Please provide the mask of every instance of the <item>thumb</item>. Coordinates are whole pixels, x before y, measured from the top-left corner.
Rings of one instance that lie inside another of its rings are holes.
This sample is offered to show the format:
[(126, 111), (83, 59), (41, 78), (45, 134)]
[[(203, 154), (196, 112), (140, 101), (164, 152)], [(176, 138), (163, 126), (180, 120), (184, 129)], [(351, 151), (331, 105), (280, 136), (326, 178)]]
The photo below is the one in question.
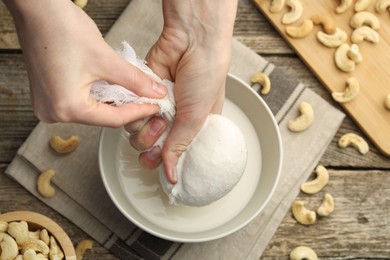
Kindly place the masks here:
[(118, 55), (110, 48), (109, 52), (102, 64), (101, 75), (102, 79), (106, 80), (112, 83), (120, 85), (131, 91), (139, 96), (147, 97), (152, 98), (160, 98), (164, 97), (167, 93), (167, 89), (161, 84), (153, 80), (143, 72), (141, 70), (127, 62), (127, 61)]
[(182, 154), (186, 151), (188, 146), (204, 124), (205, 118), (201, 118), (199, 117), (193, 120), (189, 120), (177, 115), (173, 125), (164, 144), (162, 151), (162, 159), (167, 178), (170, 183), (175, 184), (177, 181), (177, 172), (176, 167), (179, 159)]

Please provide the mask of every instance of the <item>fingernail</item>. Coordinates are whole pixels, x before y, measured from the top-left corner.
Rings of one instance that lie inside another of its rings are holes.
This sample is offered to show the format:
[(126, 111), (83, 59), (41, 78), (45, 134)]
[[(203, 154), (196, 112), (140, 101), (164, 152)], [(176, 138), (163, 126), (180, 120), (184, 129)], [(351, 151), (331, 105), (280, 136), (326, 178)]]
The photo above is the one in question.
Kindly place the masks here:
[(152, 89), (157, 93), (161, 95), (165, 96), (167, 92), (166, 88), (161, 84), (157, 83), (158, 82), (153, 81), (152, 85)]
[(171, 181), (172, 184), (176, 184), (177, 182), (177, 174), (176, 167), (173, 167), (170, 173)]
[(160, 134), (165, 128), (166, 125), (159, 119), (156, 119), (152, 121), (150, 128), (150, 133), (152, 136), (156, 136)]
[(161, 157), (161, 148), (158, 146), (156, 146), (152, 148), (148, 153), (149, 158), (153, 160), (157, 159)]

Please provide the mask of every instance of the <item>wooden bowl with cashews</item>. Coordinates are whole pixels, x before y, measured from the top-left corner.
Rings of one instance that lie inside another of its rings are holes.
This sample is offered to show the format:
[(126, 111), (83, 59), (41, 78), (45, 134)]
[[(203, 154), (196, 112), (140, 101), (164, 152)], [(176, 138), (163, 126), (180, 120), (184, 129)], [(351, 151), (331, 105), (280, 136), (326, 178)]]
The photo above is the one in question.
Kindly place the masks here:
[[(6, 250), (0, 250), (1, 256), (0, 254), (1, 259), (35, 259), (36, 256), (47, 257), (47, 259), (57, 259), (76, 260), (76, 252), (71, 240), (63, 229), (53, 220), (39, 213), (28, 211), (15, 211), (6, 213), (0, 215), (0, 240), (1, 248), (6, 248)], [(46, 258), (38, 258), (42, 260)]]

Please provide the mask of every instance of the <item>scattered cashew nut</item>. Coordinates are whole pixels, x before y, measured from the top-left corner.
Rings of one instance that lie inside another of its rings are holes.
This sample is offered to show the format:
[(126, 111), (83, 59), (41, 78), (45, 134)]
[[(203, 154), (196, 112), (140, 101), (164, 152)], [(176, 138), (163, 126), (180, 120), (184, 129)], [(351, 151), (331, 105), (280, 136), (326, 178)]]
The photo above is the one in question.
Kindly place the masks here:
[(323, 31), (327, 34), (334, 34), (336, 31), (336, 27), (333, 21), (329, 16), (321, 15), (313, 15), (311, 18), (311, 19), (315, 25), (320, 25), (323, 27)]
[(346, 12), (348, 9), (352, 4), (352, 0), (341, 0), (339, 5), (337, 6), (335, 12), (336, 10), (336, 13), (340, 14)]
[(334, 48), (338, 47), (347, 41), (348, 37), (347, 33), (344, 31), (338, 28), (336, 28), (335, 33), (331, 34), (327, 34), (321, 31), (320, 30), (317, 34), (317, 38), (321, 43), (327, 47)]
[(302, 102), (299, 106), (300, 116), (290, 120), (288, 123), (288, 129), (291, 131), (296, 132), (300, 132), (305, 130), (310, 127), (313, 121), (314, 117), (314, 112), (312, 107), (309, 103), (305, 102)]
[(316, 219), (316, 213), (313, 211), (306, 209), (303, 201), (301, 201), (295, 200), (292, 206), (292, 211), (293, 215), (298, 222), (304, 225), (309, 225), (315, 223)]
[(320, 165), (316, 167), (316, 175), (317, 175), (316, 179), (306, 182), (301, 185), (301, 190), (306, 193), (309, 194), (314, 194), (318, 192), (326, 186), (329, 180), (329, 175), (327, 170), (324, 166)]
[(78, 260), (82, 260), (84, 254), (86, 250), (91, 249), (93, 246), (93, 241), (88, 239), (84, 239), (86, 240), (82, 240), (77, 244), (75, 249), (76, 253), (76, 259)]
[(357, 0), (355, 4), (354, 8), (356, 12), (360, 12), (366, 10), (369, 6), (371, 4), (371, 0)]
[(345, 134), (339, 139), (338, 144), (340, 148), (345, 148), (351, 145), (357, 149), (361, 154), (365, 154), (369, 151), (369, 147), (367, 142), (360, 136), (356, 134), (352, 133), (349, 133)]
[(354, 43), (360, 43), (364, 41), (365, 40), (369, 42), (376, 43), (380, 42), (379, 41), (379, 35), (375, 30), (368, 26), (361, 26), (353, 31), (351, 37), (351, 41)]
[(364, 25), (366, 25), (370, 27), (375, 30), (379, 30), (380, 28), (380, 22), (377, 16), (374, 14), (370, 12), (366, 11), (362, 11), (362, 12), (355, 13), (352, 17), (350, 21), (350, 26), (355, 29), (360, 27)]
[(278, 13), (282, 11), (285, 5), (285, 0), (272, 0), (271, 3), (269, 10), (272, 13)]
[(310, 34), (313, 28), (313, 21), (308, 19), (305, 19), (300, 26), (287, 26), (286, 28), (286, 34), (293, 38), (303, 38)]
[(350, 48), (350, 47), (347, 43), (343, 43), (343, 44), (339, 46), (335, 52), (335, 62), (337, 67), (341, 70), (345, 72), (351, 72), (355, 70), (355, 62), (349, 58), (347, 54)]
[(283, 15), (282, 19), (282, 23), (285, 24), (291, 24), (297, 21), (302, 15), (303, 11), (303, 7), (300, 1), (298, 0), (286, 0), (286, 5), (290, 7), (291, 9), (291, 10)]
[(376, 4), (375, 9), (378, 13), (382, 13), (386, 11), (387, 10), (389, 10), (390, 6), (390, 0), (377, 0)]
[(319, 216), (324, 216), (322, 217), (329, 216), (334, 210), (334, 202), (333, 198), (330, 193), (325, 193), (324, 196), (322, 204), (320, 206), (316, 211)]
[(295, 248), (290, 252), (290, 260), (318, 260), (318, 257), (314, 250), (309, 247), (303, 246), (299, 246)]
[(74, 3), (75, 4), (81, 8), (83, 9), (87, 4), (88, 2), (88, 0), (72, 0)]
[(18, 247), (18, 246), (15, 240), (9, 234), (5, 233), (0, 233), (0, 249), (1, 254), (0, 255), (0, 259), (14, 259), (19, 254)]
[(55, 174), (54, 170), (51, 169), (44, 172), (42, 172), (38, 178), (37, 184), (37, 188), (39, 192), (43, 197), (50, 198), (54, 196), (55, 194), (55, 190), (51, 185), (51, 180), (52, 178)]
[(357, 44), (352, 44), (347, 52), (347, 56), (357, 64), (362, 62), (363, 60), (363, 58), (360, 52), (359, 48)]
[(337, 91), (332, 92), (332, 96), (334, 100), (340, 103), (346, 103), (351, 101), (357, 97), (360, 91), (360, 85), (357, 79), (353, 77), (351, 77), (347, 79), (347, 86), (343, 92), (335, 92)]
[(78, 136), (74, 135), (65, 140), (59, 136), (58, 135), (54, 135), (50, 140), (50, 145), (56, 152), (61, 153), (63, 154), (72, 152), (73, 151), (78, 147), (80, 143), (80, 139)]
[(251, 78), (251, 83), (254, 84), (260, 84), (262, 87), (260, 93), (264, 95), (269, 93), (269, 92), (271, 88), (271, 83), (269, 78), (267, 74), (259, 72), (258, 72), (254, 74), (253, 75)]
[(390, 110), (390, 94), (389, 94), (385, 97), (385, 101), (384, 104), (386, 109)]

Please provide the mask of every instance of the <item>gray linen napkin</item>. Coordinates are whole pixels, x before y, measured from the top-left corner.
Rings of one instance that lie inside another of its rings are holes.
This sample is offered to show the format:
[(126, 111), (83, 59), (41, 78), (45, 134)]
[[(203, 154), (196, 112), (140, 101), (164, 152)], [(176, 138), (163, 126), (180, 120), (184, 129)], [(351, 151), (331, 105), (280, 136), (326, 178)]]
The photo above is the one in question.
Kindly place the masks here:
[[(272, 90), (264, 99), (274, 113), (279, 125), (283, 142), (283, 160), (282, 175), (274, 195), (263, 211), (247, 226), (229, 236), (209, 242), (184, 244), (164, 240), (151, 235), (138, 228), (123, 216), (111, 201), (102, 183), (98, 167), (98, 141), (101, 128), (75, 124), (49, 124), (39, 123), (19, 150), (13, 161), (6, 170), (6, 174), (17, 181), (38, 198), (74, 223), (118, 257), (124, 259), (227, 259), (258, 259), (267, 245), (298, 193), (300, 184), (309, 177), (343, 120), (344, 114), (330, 105), (316, 94), (301, 84), (293, 77), (264, 59), (234, 39), (233, 46), (233, 59), (230, 72), (247, 82), (255, 71), (263, 71), (270, 75)], [(143, 0), (132, 0), (105, 38), (114, 48), (119, 47), (122, 40), (127, 40), (142, 58), (156, 40), (162, 27), (161, 1)], [(297, 108), (301, 101), (306, 101), (313, 105), (316, 116), (312, 126), (303, 133), (292, 133), (286, 127), (288, 120), (297, 116)], [(78, 134), (82, 141), (78, 149), (71, 154), (60, 156), (52, 152), (48, 145), (48, 141), (54, 133), (63, 136)], [(57, 172), (53, 180), (56, 190), (56, 197), (49, 199), (42, 198), (36, 191), (36, 181), (39, 173), (50, 168)]]

